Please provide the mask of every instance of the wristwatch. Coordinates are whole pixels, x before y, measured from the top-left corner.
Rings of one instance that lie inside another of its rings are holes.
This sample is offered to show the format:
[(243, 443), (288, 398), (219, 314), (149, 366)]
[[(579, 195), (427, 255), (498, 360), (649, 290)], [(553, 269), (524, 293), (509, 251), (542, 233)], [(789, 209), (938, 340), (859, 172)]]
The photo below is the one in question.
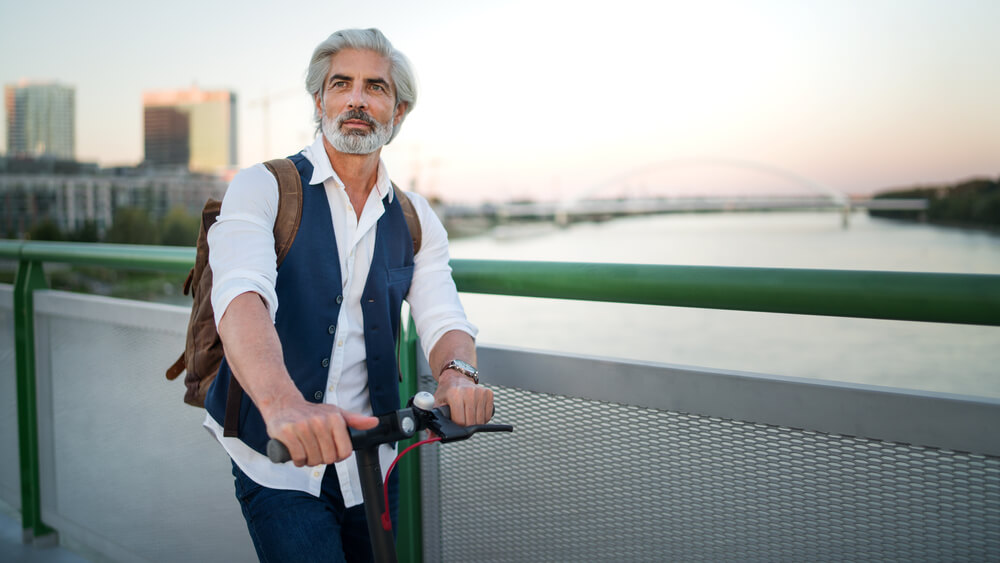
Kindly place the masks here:
[(445, 366), (441, 373), (450, 369), (455, 370), (472, 379), (475, 384), (479, 384), (479, 372), (474, 366), (460, 359), (453, 359)]

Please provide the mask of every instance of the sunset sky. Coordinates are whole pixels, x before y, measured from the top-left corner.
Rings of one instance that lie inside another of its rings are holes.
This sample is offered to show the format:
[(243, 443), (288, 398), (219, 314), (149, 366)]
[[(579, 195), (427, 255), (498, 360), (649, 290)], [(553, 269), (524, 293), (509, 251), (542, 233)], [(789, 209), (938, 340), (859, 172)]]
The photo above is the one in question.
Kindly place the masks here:
[[(647, 184), (708, 181), (713, 175), (733, 184), (760, 182), (761, 170), (778, 170), (845, 193), (869, 193), (878, 189), (1000, 175), (1000, 2), (964, 0), (715, 1), (697, 2), (388, 1), (275, 3), (246, 1), (177, 0), (167, 3), (97, 0), (90, 2), (1, 0), (0, 83), (9, 84), (23, 78), (56, 81), (76, 87), (77, 158), (106, 164), (134, 164), (142, 159), (142, 91), (154, 89), (231, 89), (239, 96), (239, 164), (295, 153), (313, 138), (311, 104), (302, 84), (311, 50), (331, 32), (344, 27), (378, 27), (414, 62), (420, 85), (418, 102), (399, 137), (382, 153), (396, 182), (453, 200), (556, 199), (597, 192), (642, 170)], [(745, 167), (714, 166), (706, 162), (750, 163)], [(270, 99), (268, 116), (258, 101)], [(6, 120), (0, 142), (6, 148)], [(263, 139), (265, 117), (271, 134)]]

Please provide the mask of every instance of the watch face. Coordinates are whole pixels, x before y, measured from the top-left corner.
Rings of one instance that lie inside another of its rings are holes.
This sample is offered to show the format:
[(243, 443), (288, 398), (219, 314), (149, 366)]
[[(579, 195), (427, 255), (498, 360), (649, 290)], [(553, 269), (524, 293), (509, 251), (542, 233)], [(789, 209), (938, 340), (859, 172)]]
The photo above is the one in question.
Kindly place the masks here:
[(466, 362), (461, 360), (455, 359), (450, 363), (461, 371), (466, 372), (471, 375), (472, 374), (477, 374), (478, 370), (470, 364)]

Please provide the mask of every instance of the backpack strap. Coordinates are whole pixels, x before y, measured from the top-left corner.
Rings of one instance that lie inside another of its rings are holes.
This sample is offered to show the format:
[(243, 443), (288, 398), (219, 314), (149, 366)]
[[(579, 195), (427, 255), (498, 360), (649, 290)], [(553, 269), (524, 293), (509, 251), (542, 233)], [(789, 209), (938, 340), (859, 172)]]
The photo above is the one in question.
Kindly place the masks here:
[(420, 250), (422, 239), (422, 228), (418, 216), (412, 203), (407, 194), (400, 189), (394, 182), (391, 182), (395, 197), (399, 200), (413, 243), (414, 256)]
[(173, 380), (177, 378), (186, 368), (185, 354), (182, 352), (178, 359), (166, 370), (166, 378), (169, 380)]
[(275, 249), (278, 265), (280, 265), (293, 243), (301, 221), (302, 195), (301, 177), (294, 163), (288, 158), (269, 160), (264, 164), (277, 179), (279, 194), (279, 199), (277, 215), (274, 226)]
[[(263, 163), (277, 180), (279, 196), (277, 215), (273, 229), (275, 243), (276, 263), (279, 267), (295, 239), (301, 221), (302, 197), (301, 177), (294, 163), (288, 158), (270, 160)], [(243, 391), (237, 377), (232, 377), (230, 381), (224, 420), (224, 437), (238, 437), (238, 423)]]

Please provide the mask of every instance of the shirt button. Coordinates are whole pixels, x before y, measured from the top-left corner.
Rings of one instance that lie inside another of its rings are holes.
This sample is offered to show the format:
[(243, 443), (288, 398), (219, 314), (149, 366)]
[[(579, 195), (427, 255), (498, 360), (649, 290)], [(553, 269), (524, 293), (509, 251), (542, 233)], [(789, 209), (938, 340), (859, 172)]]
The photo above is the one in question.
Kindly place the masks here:
[(336, 298), (336, 302), (338, 305), (343, 303), (343, 295), (338, 295)]
[(324, 393), (321, 391), (317, 391), (314, 393), (314, 397), (316, 401), (319, 401), (323, 399)]
[(327, 367), (329, 366), (329, 358), (324, 358), (321, 362), (322, 367), (326, 368)]
[(341, 341), (337, 343), (338, 347), (342, 347), (343, 345), (343, 341)]
[(328, 333), (332, 335), (333, 334), (334, 334), (336, 330), (336, 326), (335, 324), (331, 324), (328, 328)]
[(314, 471), (312, 476), (318, 478), (320, 476), (319, 471)]

